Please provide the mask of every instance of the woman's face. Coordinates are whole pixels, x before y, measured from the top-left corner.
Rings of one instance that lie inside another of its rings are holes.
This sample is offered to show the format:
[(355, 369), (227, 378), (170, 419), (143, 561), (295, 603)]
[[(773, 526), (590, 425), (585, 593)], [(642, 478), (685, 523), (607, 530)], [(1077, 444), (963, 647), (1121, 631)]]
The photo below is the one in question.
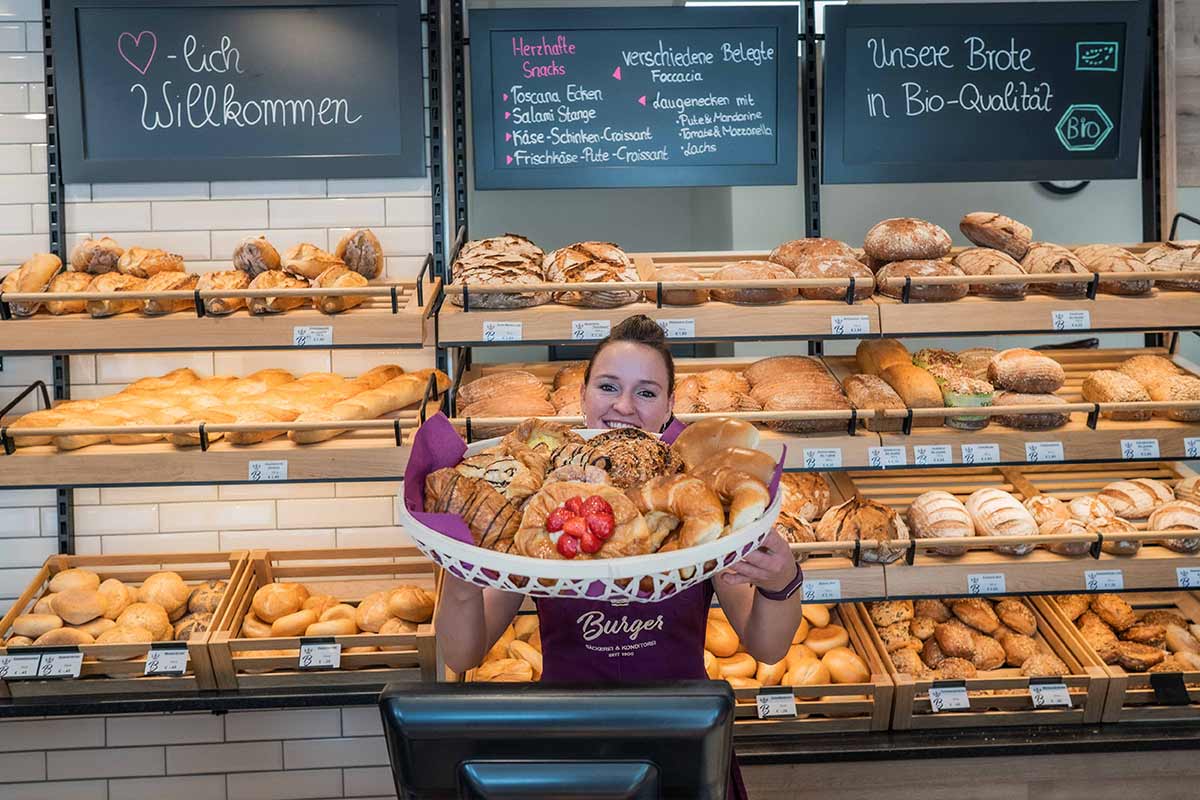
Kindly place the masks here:
[(582, 407), (588, 428), (609, 429), (633, 427), (652, 432), (659, 432), (671, 417), (674, 396), (668, 383), (667, 369), (661, 354), (652, 348), (633, 342), (616, 342), (605, 347), (593, 361), (589, 383), (583, 386), (581, 395)]

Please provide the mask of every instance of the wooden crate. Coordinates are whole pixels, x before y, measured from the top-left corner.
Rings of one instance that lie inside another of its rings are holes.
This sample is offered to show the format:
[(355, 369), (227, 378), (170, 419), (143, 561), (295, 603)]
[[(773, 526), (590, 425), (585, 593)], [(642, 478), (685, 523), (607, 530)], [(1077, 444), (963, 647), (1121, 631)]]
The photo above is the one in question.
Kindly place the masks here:
[(359, 685), (381, 686), (391, 681), (436, 680), (435, 636), (432, 622), (420, 625), (415, 633), (381, 635), (369, 633), (331, 637), (344, 648), (373, 646), (392, 650), (367, 653), (342, 653), (340, 670), (302, 671), (297, 664), (302, 637), (245, 638), (241, 634), (242, 622), (251, 605), (255, 591), (271, 582), (302, 582), (312, 594), (331, 594), (342, 602), (355, 604), (370, 593), (408, 583), (435, 591), (435, 565), (414, 547), (287, 551), (251, 551), (242, 580), (230, 590), (217, 613), (219, 619), (208, 644), (217, 684), (222, 689), (246, 689), (302, 686)]
[(933, 712), (928, 692), (933, 684), (932, 679), (919, 679), (897, 672), (864, 604), (854, 604), (872, 645), (879, 654), (895, 686), (895, 699), (891, 727), (896, 730), (961, 728), (1021, 725), (1086, 724), (1100, 721), (1107, 695), (1108, 673), (1101, 668), (1084, 663), (1037, 607), (1030, 605), (1038, 621), (1037, 641), (1047, 647), (1068, 665), (1070, 672), (1064, 679), (1072, 700), (1072, 708), (1034, 708), (1029, 691), (1029, 678), (1020, 675), (1019, 669), (1007, 667), (979, 673), (976, 677), (964, 681), (971, 706), (970, 710)]
[[(208, 631), (194, 634), (187, 640), (189, 658), (187, 671), (180, 677), (144, 675), (146, 656), (152, 644), (93, 644), (78, 646), (84, 655), (79, 679), (43, 681), (0, 681), (0, 694), (15, 697), (172, 692), (192, 692), (217, 688), (206, 643), (219, 618), (219, 608)], [(30, 610), (47, 591), (50, 579), (59, 572), (72, 568), (84, 568), (97, 573), (102, 580), (116, 578), (128, 584), (139, 583), (154, 573), (167, 570), (177, 572), (189, 585), (208, 580), (225, 580), (230, 589), (241, 580), (247, 568), (247, 552), (239, 551), (230, 553), (201, 553), (80, 556), (56, 555), (49, 557), (0, 623), (0, 642), (7, 637), (17, 616)], [(0, 654), (20, 652), (26, 648), (6, 649), (0, 645)], [(96, 656), (126, 658), (119, 661), (98, 660)]]
[[(1195, 720), (1200, 712), (1200, 670), (1178, 673), (1184, 682), (1189, 703), (1179, 705), (1169, 705), (1161, 703), (1151, 682), (1151, 672), (1130, 673), (1118, 664), (1106, 665), (1051, 597), (1037, 598), (1039, 609), (1046, 618), (1050, 619), (1060, 634), (1091, 668), (1104, 668), (1109, 676), (1109, 686), (1102, 722), (1147, 722), (1172, 721), (1184, 719)], [(1125, 593), (1121, 595), (1139, 614), (1152, 609), (1167, 609), (1181, 614), (1191, 622), (1200, 622), (1200, 600), (1191, 592), (1143, 592)]]

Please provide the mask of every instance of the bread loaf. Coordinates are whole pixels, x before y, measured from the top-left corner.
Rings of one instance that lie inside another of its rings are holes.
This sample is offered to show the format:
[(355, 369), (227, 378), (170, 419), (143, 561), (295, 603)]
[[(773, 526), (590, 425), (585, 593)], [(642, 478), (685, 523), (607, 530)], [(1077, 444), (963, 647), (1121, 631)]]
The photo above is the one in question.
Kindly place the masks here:
[[(894, 390), (907, 407), (914, 408), (942, 408), (943, 404), (942, 392), (936, 381), (929, 372), (911, 364), (896, 364), (883, 370), (881, 376)], [(915, 420), (914, 425), (937, 426), (942, 425), (942, 419), (934, 417)]]
[(984, 248), (994, 249), (1014, 259), (1020, 259), (1024, 257), (1032, 241), (1032, 228), (1010, 217), (992, 212), (972, 212), (965, 215), (959, 223), (960, 231), (972, 242)]
[(1143, 295), (1153, 290), (1154, 282), (1150, 277), (1150, 267), (1126, 249), (1111, 245), (1095, 244), (1078, 248), (1075, 253), (1089, 271), (1100, 273), (1145, 273), (1145, 279), (1137, 280), (1118, 281), (1111, 279), (1101, 279), (1098, 288), (1100, 292), (1121, 295)]
[(895, 279), (914, 278), (909, 293), (909, 300), (915, 302), (937, 302), (952, 301), (966, 296), (969, 288), (968, 283), (948, 284), (921, 284), (914, 279), (927, 277), (962, 276), (966, 273), (956, 265), (936, 260), (906, 260), (889, 263), (876, 274), (878, 293), (897, 299), (903, 298), (904, 281)]
[[(268, 296), (247, 298), (247, 306), (250, 313), (256, 315), (278, 313), (301, 307), (310, 301), (306, 296)], [(277, 269), (261, 270), (249, 284), (249, 289), (309, 289), (309, 282)]]
[[(980, 247), (966, 249), (955, 256), (954, 262), (966, 275), (979, 276), (1009, 275), (1022, 276), (1026, 272), (1012, 256), (1002, 251)], [(970, 284), (969, 293), (982, 296), (1001, 297), (1021, 297), (1025, 295), (1027, 286), (1024, 281), (1011, 283)]]
[(1033, 350), (1022, 348), (1012, 348), (1001, 352), (991, 359), (988, 368), (988, 378), (996, 387), (1014, 392), (1030, 394), (1053, 393), (1062, 387), (1065, 382), (1065, 371), (1057, 361)]
[(1157, 507), (1175, 500), (1174, 493), (1168, 485), (1159, 481), (1147, 478), (1137, 478), (1130, 480), (1124, 480), (1111, 483), (1102, 488), (1098, 495), (1100, 499), (1116, 516), (1130, 520), (1147, 518)]
[[(62, 264), (59, 258), (53, 254), (41, 253), (33, 256), (13, 272), (6, 275), (0, 293), (44, 293), (52, 279), (62, 270)], [(30, 317), (42, 307), (42, 302), (14, 302), (10, 304), (11, 312), (17, 317)]]
[[(145, 279), (115, 272), (109, 272), (96, 276), (87, 288), (89, 292), (111, 293), (144, 291), (146, 283)], [(140, 309), (142, 305), (142, 300), (105, 299), (86, 301), (87, 312), (94, 318), (102, 318)]]
[[(452, 283), (478, 285), (514, 285), (544, 283), (543, 251), (527, 238), (513, 234), (505, 234), (502, 236), (467, 242), (452, 266), (451, 275)], [(474, 294), (469, 301), (473, 307), (497, 309), (520, 308), (544, 304), (551, 300), (550, 292)], [(462, 294), (449, 294), (451, 304), (463, 305)]]
[(182, 256), (170, 253), (160, 249), (150, 249), (134, 246), (125, 251), (117, 262), (117, 270), (123, 274), (145, 279), (148, 279), (161, 272), (183, 272), (185, 268)]
[(468, 406), (483, 400), (488, 400), (518, 396), (529, 396), (544, 400), (547, 395), (546, 387), (542, 380), (529, 372), (521, 370), (506, 370), (501, 372), (492, 373), (460, 386), (456, 399), (459, 406)]
[(1147, 528), (1151, 530), (1196, 530), (1197, 536), (1181, 539), (1164, 539), (1160, 544), (1176, 552), (1191, 553), (1200, 551), (1200, 505), (1182, 500), (1176, 500), (1159, 506), (1151, 513), (1147, 522)]
[[(101, 633), (95, 640), (96, 644), (112, 645), (149, 644), (155, 641), (155, 637), (149, 630), (135, 625), (127, 624), (125, 625), (117, 625)], [(95, 653), (94, 657), (101, 661), (114, 661), (127, 660), (136, 656), (113, 655), (106, 653)]]
[[(712, 280), (723, 281), (772, 280), (784, 280), (794, 278), (793, 272), (782, 266), (768, 261), (745, 260), (732, 263), (721, 268), (712, 275)], [(781, 287), (777, 288), (711, 289), (711, 296), (716, 300), (732, 303), (754, 305), (781, 303), (797, 298), (798, 289)]]
[[(199, 276), (192, 273), (170, 270), (157, 272), (146, 281), (143, 291), (149, 292), (172, 291), (190, 291), (197, 288)], [(154, 316), (195, 309), (195, 301), (193, 297), (169, 298), (148, 299), (142, 300), (142, 312), (149, 316)]]
[(279, 253), (276, 248), (262, 235), (256, 237), (249, 236), (241, 240), (235, 248), (232, 255), (232, 264), (234, 268), (245, 272), (253, 279), (265, 272), (281, 270), (282, 265)]
[[(989, 487), (978, 490), (968, 497), (965, 506), (974, 523), (977, 536), (1035, 536), (1038, 532), (1038, 527), (1032, 516), (1026, 508), (1010, 494), (1001, 490)], [(1002, 545), (992, 548), (997, 552), (1013, 555), (1024, 555), (1034, 550), (1037, 545)]]
[[(1144, 402), (1152, 399), (1138, 382), (1123, 373), (1113, 370), (1095, 370), (1085, 378), (1082, 385), (1082, 396), (1085, 401), (1099, 403), (1130, 402)], [(1114, 420), (1131, 421), (1148, 421), (1152, 415), (1151, 410), (1135, 410), (1131, 411), (1115, 410), (1102, 412), (1101, 416)]]
[[(938, 490), (931, 490), (923, 493), (914, 499), (910, 505), (907, 514), (907, 521), (914, 538), (918, 539), (939, 538), (963, 538), (975, 536), (974, 524), (964, 505), (950, 493)], [(966, 548), (949, 545), (934, 547), (932, 552), (948, 556), (957, 556), (966, 552)]]
[(1145, 354), (1134, 356), (1124, 361), (1119, 367), (1119, 371), (1131, 377), (1148, 390), (1154, 384), (1165, 378), (1183, 374), (1183, 371), (1172, 360), (1156, 355)]
[[(1089, 529), (1081, 522), (1068, 516), (1064, 519), (1053, 519), (1039, 526), (1039, 533), (1046, 535), (1085, 535), (1089, 533)], [(1045, 548), (1051, 552), (1061, 555), (1070, 556), (1079, 556), (1088, 554), (1092, 542), (1084, 541), (1078, 542), (1052, 542), (1045, 544)]]
[(801, 375), (829, 375), (826, 369), (817, 359), (801, 356), (775, 356), (758, 360), (744, 370), (743, 375), (751, 387), (789, 379)]
[(826, 238), (805, 238), (782, 243), (769, 254), (768, 260), (786, 267), (794, 271), (799, 263), (812, 259), (835, 258), (851, 258), (857, 260), (858, 255), (854, 248), (838, 240)]
[(124, 251), (114, 240), (108, 237), (98, 239), (86, 238), (73, 248), (69, 258), (70, 270), (96, 275), (117, 270), (117, 265)]
[(949, 253), (952, 243), (949, 234), (941, 227), (921, 219), (907, 217), (886, 219), (876, 224), (867, 232), (863, 245), (866, 255), (883, 262), (891, 262), (915, 259), (938, 259)]
[[(701, 283), (704, 279), (702, 274), (688, 267), (677, 265), (660, 267), (655, 271), (654, 280), (666, 282), (697, 282), (697, 289), (664, 289), (662, 301), (663, 305), (679, 305), (684, 306), (697, 305), (707, 302), (709, 298), (709, 291), (703, 287)], [(657, 290), (651, 290), (643, 293), (646, 299), (651, 302), (657, 302)]]
[[(872, 281), (873, 273), (868, 267), (852, 256), (823, 256), (799, 259), (790, 266), (796, 278), (828, 279), (839, 278), (856, 278), (854, 297), (856, 301), (864, 300), (872, 296), (874, 289)], [(802, 298), (812, 300), (844, 300), (847, 292), (846, 287), (801, 287), (799, 293)]]
[(314, 280), (329, 268), (337, 266), (345, 268), (345, 264), (337, 257), (310, 243), (300, 243), (287, 250), (283, 255), (281, 264), (284, 270), (298, 277)]
[[(249, 288), (250, 280), (248, 273), (240, 270), (227, 270), (216, 272), (209, 272), (202, 275), (197, 283), (196, 288), (201, 291), (240, 290)], [(246, 297), (216, 297), (203, 300), (207, 313), (216, 316), (221, 316), (230, 314), (246, 305)]]
[(1049, 407), (1045, 413), (1019, 414), (1000, 414), (993, 416), (993, 421), (1004, 426), (1022, 430), (1048, 430), (1066, 425), (1070, 420), (1070, 413), (1051, 410), (1054, 405), (1066, 405), (1067, 401), (1053, 394), (1029, 394), (1005, 391), (997, 394), (992, 405), (1001, 406), (1044, 405)]
[(895, 339), (862, 339), (857, 347), (855, 357), (858, 369), (862, 373), (870, 375), (881, 375), (884, 370), (891, 366), (899, 364), (912, 364), (912, 356), (902, 343)]
[(1184, 279), (1179, 280), (1171, 278), (1171, 273), (1183, 271), (1200, 271), (1200, 241), (1169, 241), (1156, 246), (1142, 254), (1142, 259), (1154, 274), (1157, 288), (1168, 290), (1200, 291), (1200, 278)]
[[(1043, 242), (1032, 243), (1020, 264), (1029, 275), (1048, 274), (1075, 274), (1083, 276), (1090, 276), (1090, 271), (1070, 250), (1055, 244)], [(1030, 285), (1031, 289), (1059, 296), (1084, 296), (1087, 291), (1087, 281), (1067, 283), (1039, 283)]]
[(367, 279), (377, 278), (383, 272), (385, 261), (383, 247), (374, 233), (369, 228), (350, 230), (340, 239), (333, 255), (351, 270)]
[[(603, 242), (579, 242), (547, 254), (542, 267), (548, 282), (559, 283), (617, 284), (638, 281), (637, 270), (623, 250), (613, 243)], [(594, 308), (611, 308), (635, 302), (638, 298), (637, 291), (613, 289), (605, 291), (587, 292), (568, 291), (555, 293), (554, 298), (558, 303)]]
[(844, 503), (830, 508), (822, 517), (816, 528), (818, 539), (826, 542), (868, 540), (892, 543), (862, 552), (862, 560), (877, 563), (890, 563), (903, 554), (903, 540), (910, 538), (907, 526), (895, 511), (875, 501), (863, 498), (853, 498)]
[[(856, 374), (848, 377), (842, 381), (843, 388), (852, 406), (861, 411), (876, 411), (884, 409), (903, 410), (906, 406), (901, 398), (884, 379), (877, 375), (863, 374)], [(864, 421), (868, 431), (897, 431), (902, 428), (903, 420), (871, 416)]]
[[(1146, 387), (1149, 398), (1154, 401), (1200, 401), (1200, 379), (1190, 375), (1173, 375), (1162, 378)], [(1200, 421), (1200, 407), (1189, 409), (1169, 409), (1164, 414), (1170, 419), (1183, 422), (1195, 422)]]
[[(52, 279), (47, 287), (47, 293), (74, 293), (87, 291), (91, 283), (92, 276), (87, 273), (68, 271), (61, 272)], [(45, 307), (50, 314), (57, 315), (84, 313), (86, 309), (86, 300), (46, 300)]]
[(1140, 550), (1141, 542), (1137, 540), (1120, 538), (1136, 531), (1134, 525), (1126, 520), (1116, 517), (1086, 519), (1084, 524), (1088, 531), (1103, 535), (1102, 551), (1111, 555), (1134, 555)]
[[(800, 376), (795, 380), (754, 388), (751, 396), (761, 400), (763, 411), (850, 410), (850, 405), (839, 385), (828, 376)], [(773, 430), (798, 433), (839, 430), (845, 427), (845, 420), (807, 420), (773, 421), (766, 423)]]

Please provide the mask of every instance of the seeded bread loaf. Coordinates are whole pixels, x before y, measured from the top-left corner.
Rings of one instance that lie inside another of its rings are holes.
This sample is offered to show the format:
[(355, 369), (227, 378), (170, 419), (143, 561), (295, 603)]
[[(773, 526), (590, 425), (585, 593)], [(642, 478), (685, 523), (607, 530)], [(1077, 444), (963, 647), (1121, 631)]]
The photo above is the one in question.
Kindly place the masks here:
[[(1124, 373), (1114, 370), (1096, 370), (1085, 377), (1082, 386), (1082, 396), (1085, 401), (1097, 403), (1132, 402), (1145, 402), (1151, 399), (1149, 395), (1138, 382)], [(1102, 416), (1110, 419), (1122, 421), (1148, 421), (1153, 413), (1149, 410), (1115, 410), (1102, 412)]]

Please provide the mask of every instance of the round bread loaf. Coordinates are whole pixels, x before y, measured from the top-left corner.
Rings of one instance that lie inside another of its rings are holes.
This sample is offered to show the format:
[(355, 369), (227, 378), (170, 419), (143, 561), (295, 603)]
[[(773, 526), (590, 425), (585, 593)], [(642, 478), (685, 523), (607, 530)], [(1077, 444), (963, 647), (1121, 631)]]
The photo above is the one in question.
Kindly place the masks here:
[(848, 633), (844, 627), (835, 624), (831, 624), (824, 627), (812, 628), (805, 640), (804, 645), (811, 649), (817, 656), (823, 656), (831, 650), (838, 647), (843, 647), (849, 643)]
[(949, 254), (952, 243), (950, 235), (940, 226), (924, 220), (908, 217), (885, 219), (873, 226), (866, 234), (863, 247), (867, 256), (882, 262), (890, 262), (914, 259), (937, 259)]
[(68, 589), (55, 595), (52, 604), (53, 611), (67, 623), (74, 625), (80, 625), (101, 616), (106, 608), (103, 596), (96, 589)]
[[(662, 289), (662, 301), (663, 305), (682, 306), (700, 305), (708, 301), (710, 292), (700, 283), (705, 279), (702, 274), (689, 267), (677, 265), (658, 267), (654, 276), (654, 280), (666, 282), (694, 282), (698, 284), (696, 289)], [(657, 302), (658, 290), (649, 290), (643, 293), (648, 302)]]
[(95, 638), (84, 631), (74, 628), (64, 628), (49, 630), (34, 640), (34, 646), (41, 647), (91, 644), (95, 642)]
[[(873, 279), (874, 273), (864, 264), (851, 256), (838, 255), (838, 256), (816, 256), (798, 259), (794, 265), (789, 265), (797, 278), (828, 279), (855, 279), (854, 300), (861, 301), (871, 297), (874, 292)], [(827, 300), (838, 301), (846, 299), (847, 287), (800, 287), (799, 292), (802, 298), (812, 300)]]
[(1200, 291), (1200, 279), (1171, 280), (1170, 273), (1175, 272), (1200, 270), (1200, 241), (1170, 241), (1158, 245), (1142, 254), (1142, 259), (1155, 274), (1157, 288), (1171, 290)]
[[(781, 280), (791, 279), (795, 277), (791, 270), (769, 261), (753, 260), (743, 260), (722, 267), (712, 275), (712, 279), (718, 281)], [(799, 292), (794, 288), (781, 287), (771, 288), (715, 289), (711, 290), (712, 299), (736, 304), (757, 305), (782, 303), (795, 299)]]
[(1098, 494), (1099, 499), (1108, 507), (1112, 509), (1116, 516), (1128, 520), (1142, 519), (1148, 517), (1156, 508), (1174, 500), (1175, 496), (1170, 486), (1157, 480), (1145, 478), (1136, 478), (1131, 480), (1118, 481), (1104, 486)]
[(960, 230), (969, 240), (983, 248), (993, 249), (1015, 259), (1024, 257), (1032, 241), (1032, 228), (1010, 217), (994, 212), (972, 212), (965, 215), (959, 223)]
[(280, 618), (299, 611), (308, 597), (308, 593), (300, 583), (276, 583), (265, 584), (255, 592), (252, 602), (252, 609), (257, 618), (269, 624)]
[[(907, 519), (914, 538), (920, 539), (939, 538), (969, 538), (975, 535), (974, 523), (962, 502), (946, 491), (933, 490), (921, 494), (912, 501), (907, 512)], [(967, 548), (948, 545), (943, 545), (933, 548), (932, 552), (948, 556), (956, 556), (965, 553)]]
[(115, 621), (124, 610), (136, 600), (136, 592), (118, 579), (110, 578), (100, 584), (98, 590), (104, 600), (105, 605), (103, 616), (108, 619)]
[(864, 660), (852, 650), (845, 646), (838, 646), (831, 649), (824, 654), (821, 660), (828, 670), (833, 682), (838, 684), (849, 683), (864, 683), (870, 681), (870, 672)]
[(219, 580), (208, 580), (192, 589), (187, 604), (188, 611), (193, 614), (202, 613), (214, 613), (217, 608), (226, 588), (226, 582)]
[[(1059, 245), (1045, 242), (1033, 242), (1021, 262), (1021, 266), (1029, 275), (1048, 274), (1073, 274), (1090, 277), (1090, 271), (1071, 251)], [(1046, 283), (1030, 284), (1031, 289), (1058, 296), (1084, 296), (1087, 291), (1087, 281), (1066, 283)]]
[[(954, 262), (966, 275), (979, 276), (1011, 275), (1018, 276), (1024, 275), (1025, 271), (1013, 257), (1002, 251), (980, 247), (964, 250), (955, 256)], [(1022, 281), (1011, 283), (990, 283), (970, 284), (969, 293), (982, 296), (1003, 297), (1023, 297), (1026, 293), (1027, 284)]]
[(1153, 511), (1147, 521), (1147, 527), (1152, 530), (1165, 530), (1196, 531), (1195, 537), (1162, 540), (1161, 545), (1177, 552), (1190, 553), (1200, 550), (1200, 505), (1186, 501), (1176, 500), (1164, 504)]
[(361, 631), (378, 632), (381, 627), (391, 615), (388, 608), (388, 603), (390, 592), (380, 591), (368, 595), (358, 604), (356, 611), (356, 624)]
[(114, 621), (103, 617), (99, 617), (83, 624), (71, 626), (90, 635), (95, 638), (99, 637), (102, 633), (116, 626)]
[(387, 606), (390, 616), (417, 623), (424, 623), (432, 619), (434, 607), (434, 598), (432, 594), (419, 586), (402, 586), (389, 593)]
[(57, 573), (50, 579), (49, 588), (50, 592), (58, 593), (71, 589), (88, 589), (95, 590), (99, 588), (100, 582), (99, 576), (92, 571), (78, 568), (71, 568)]
[(827, 238), (806, 238), (785, 242), (776, 247), (768, 256), (768, 260), (794, 270), (799, 262), (814, 258), (839, 258), (843, 257), (857, 259), (858, 255), (854, 248), (838, 240)]
[[(876, 273), (877, 291), (882, 295), (902, 300), (904, 287), (904, 281), (891, 282), (895, 279), (954, 276), (962, 276), (966, 274), (962, 269), (953, 264), (938, 260), (907, 259), (891, 262)], [(938, 285), (928, 284), (920, 284), (915, 282), (910, 286), (909, 299), (913, 302), (943, 302), (956, 300), (966, 296), (970, 286), (966, 283)]]
[(63, 620), (55, 614), (42, 614), (35, 613), (18, 615), (13, 621), (12, 630), (14, 634), (36, 639), (49, 631), (63, 627)]
[(138, 590), (138, 601), (142, 603), (153, 603), (159, 605), (170, 615), (186, 608), (191, 591), (178, 573), (168, 571), (156, 573), (147, 577)]
[(173, 627), (166, 611), (159, 605), (142, 602), (130, 604), (121, 614), (117, 620), (118, 625), (130, 625), (144, 628), (152, 634), (155, 641), (165, 641), (173, 639)]
[(241, 631), (241, 636), (245, 638), (269, 638), (271, 635), (271, 625), (260, 620), (251, 612), (244, 615)]
[(312, 625), (318, 622), (318, 614), (313, 609), (303, 609), (276, 619), (271, 624), (271, 636), (276, 637), (301, 636)]

